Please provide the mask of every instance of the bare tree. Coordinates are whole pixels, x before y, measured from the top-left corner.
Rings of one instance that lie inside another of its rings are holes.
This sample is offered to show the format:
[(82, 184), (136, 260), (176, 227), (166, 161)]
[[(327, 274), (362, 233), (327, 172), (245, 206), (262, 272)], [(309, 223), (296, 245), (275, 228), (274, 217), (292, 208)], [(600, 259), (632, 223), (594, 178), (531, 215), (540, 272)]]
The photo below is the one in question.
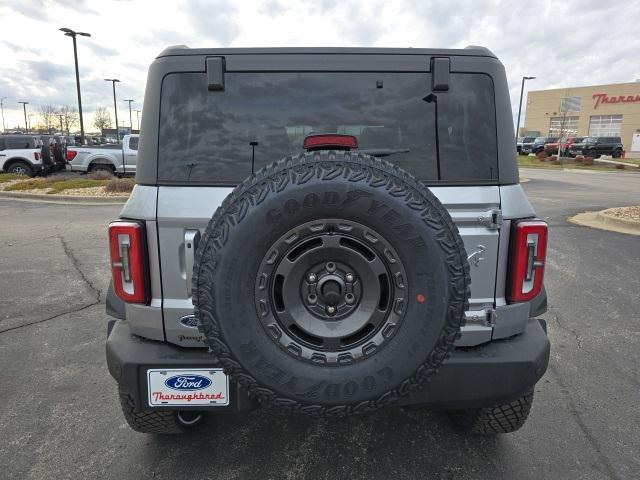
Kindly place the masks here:
[(68, 136), (70, 128), (72, 128), (79, 124), (79, 116), (77, 108), (68, 105), (64, 105), (59, 108), (58, 114), (62, 116), (63, 123)]
[(94, 126), (101, 131), (106, 128), (111, 128), (111, 117), (109, 111), (104, 107), (97, 107), (94, 113)]
[(53, 105), (49, 104), (39, 106), (38, 113), (39, 121), (45, 128), (49, 132), (58, 119), (57, 115), (59, 110)]

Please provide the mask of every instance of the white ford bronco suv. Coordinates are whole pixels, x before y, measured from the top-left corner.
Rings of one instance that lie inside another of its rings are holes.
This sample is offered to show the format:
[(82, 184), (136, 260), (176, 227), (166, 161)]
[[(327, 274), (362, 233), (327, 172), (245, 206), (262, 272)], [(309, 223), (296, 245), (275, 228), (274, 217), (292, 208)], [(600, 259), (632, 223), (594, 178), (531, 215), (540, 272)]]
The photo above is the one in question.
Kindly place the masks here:
[(173, 46), (160, 54), (150, 67), (144, 104), (135, 188), (117, 220), (108, 227), (113, 279), (105, 306), (110, 319), (106, 347), (109, 371), (117, 383), (124, 416), (134, 431), (177, 434), (196, 426), (205, 415), (259, 408), (318, 416), (363, 414), (387, 407), (408, 406), (446, 410), (457, 426), (475, 433), (505, 433), (521, 428), (529, 413), (535, 385), (547, 369), (550, 348), (544, 321), (535, 318), (547, 310), (543, 282), (548, 226), (538, 219), (519, 183), (511, 108), (504, 67), (490, 51), (479, 46), (462, 49), (294, 48), (256, 49), (194, 49)]

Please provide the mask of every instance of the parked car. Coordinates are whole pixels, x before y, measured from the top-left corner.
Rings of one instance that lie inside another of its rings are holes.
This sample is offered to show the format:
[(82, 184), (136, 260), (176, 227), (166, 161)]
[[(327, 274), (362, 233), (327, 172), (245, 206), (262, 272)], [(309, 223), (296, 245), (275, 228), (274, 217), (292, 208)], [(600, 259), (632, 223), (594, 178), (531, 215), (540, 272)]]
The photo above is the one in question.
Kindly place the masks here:
[[(262, 407), (317, 416), (346, 416), (403, 404), (448, 410), (458, 425), (471, 431), (493, 434), (518, 430), (529, 415), (535, 385), (548, 367), (549, 345), (544, 322), (534, 318), (546, 311), (546, 293), (542, 288), (548, 225), (537, 218), (519, 183), (517, 160), (510, 149), (514, 136), (507, 79), (502, 65), (488, 49), (478, 47), (456, 50), (414, 49), (193, 49), (173, 47), (164, 51), (149, 70), (135, 188), (117, 220), (108, 227), (113, 278), (105, 303), (110, 319), (106, 349), (109, 371), (117, 383), (124, 417), (134, 430), (150, 433), (180, 433), (199, 423), (204, 415)], [(445, 118), (452, 134), (435, 139), (435, 114)]]
[(103, 170), (115, 174), (134, 174), (136, 171), (137, 155), (139, 136), (137, 135), (125, 135), (122, 144), (108, 145), (96, 147), (68, 147), (66, 152), (67, 170), (85, 172), (90, 172), (99, 170)]
[(573, 144), (570, 149), (571, 156), (582, 155), (594, 158), (598, 158), (602, 155), (609, 155), (615, 158), (621, 158), (623, 150), (623, 145), (620, 137), (585, 137), (582, 142)]
[(531, 152), (532, 147), (536, 137), (521, 137), (517, 143), (517, 150), (518, 154), (522, 154), (527, 155)]
[(42, 152), (39, 139), (34, 136), (28, 135), (0, 135), (0, 171), (32, 177), (43, 172)]
[(544, 145), (544, 149), (547, 154), (552, 155), (558, 154), (559, 145), (562, 145), (562, 153), (568, 156), (570, 155), (570, 147), (575, 143), (580, 143), (585, 137), (570, 137), (563, 141), (548, 142)]
[(557, 142), (559, 137), (536, 137), (531, 147), (531, 153), (537, 154), (545, 150), (545, 144), (550, 143)]

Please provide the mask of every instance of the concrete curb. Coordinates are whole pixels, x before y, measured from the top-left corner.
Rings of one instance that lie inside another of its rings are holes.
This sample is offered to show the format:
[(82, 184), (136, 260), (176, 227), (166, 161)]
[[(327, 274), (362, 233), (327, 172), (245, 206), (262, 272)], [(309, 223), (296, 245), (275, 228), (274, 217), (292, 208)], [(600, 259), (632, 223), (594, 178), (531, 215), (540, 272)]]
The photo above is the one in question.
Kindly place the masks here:
[(572, 173), (597, 174), (602, 174), (611, 175), (615, 174), (630, 175), (636, 175), (640, 174), (640, 171), (622, 170), (615, 170), (610, 171), (602, 170), (577, 169), (573, 168), (560, 168), (556, 169), (539, 166), (530, 166), (522, 167), (518, 167), (520, 171), (525, 170), (534, 170), (538, 171), (542, 170), (551, 171), (567, 172)]
[(592, 170), (586, 169), (582, 169), (562, 168), (562, 171), (567, 172), (577, 173), (598, 174), (622, 174), (627, 175), (631, 174), (631, 175), (640, 173), (638, 172), (627, 170), (622, 171), (620, 170), (614, 171)]
[(36, 194), (8, 191), (0, 191), (0, 198), (9, 198), (59, 204), (90, 204), (94, 205), (99, 204), (125, 204), (129, 197), (102, 197), (80, 196), (65, 195), (45, 194)]
[(608, 213), (609, 209), (597, 212), (596, 216), (599, 221), (606, 225), (617, 226), (615, 227), (634, 230), (636, 229), (640, 235), (640, 222), (638, 221), (621, 218), (616, 217)]
[(577, 225), (620, 233), (635, 235), (640, 236), (640, 222), (629, 220), (620, 219), (606, 214), (606, 210), (602, 211), (581, 213), (568, 218), (569, 222)]

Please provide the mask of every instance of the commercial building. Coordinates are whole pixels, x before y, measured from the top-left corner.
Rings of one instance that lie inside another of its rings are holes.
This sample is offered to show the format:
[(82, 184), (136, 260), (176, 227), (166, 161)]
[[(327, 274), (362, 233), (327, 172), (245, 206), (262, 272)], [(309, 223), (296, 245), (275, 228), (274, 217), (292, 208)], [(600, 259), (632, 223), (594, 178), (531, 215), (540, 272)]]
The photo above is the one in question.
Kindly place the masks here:
[(640, 157), (640, 82), (565, 88), (548, 90), (530, 91), (527, 96), (524, 126), (520, 130), (520, 135), (551, 136), (598, 136), (621, 137), (627, 157)]

